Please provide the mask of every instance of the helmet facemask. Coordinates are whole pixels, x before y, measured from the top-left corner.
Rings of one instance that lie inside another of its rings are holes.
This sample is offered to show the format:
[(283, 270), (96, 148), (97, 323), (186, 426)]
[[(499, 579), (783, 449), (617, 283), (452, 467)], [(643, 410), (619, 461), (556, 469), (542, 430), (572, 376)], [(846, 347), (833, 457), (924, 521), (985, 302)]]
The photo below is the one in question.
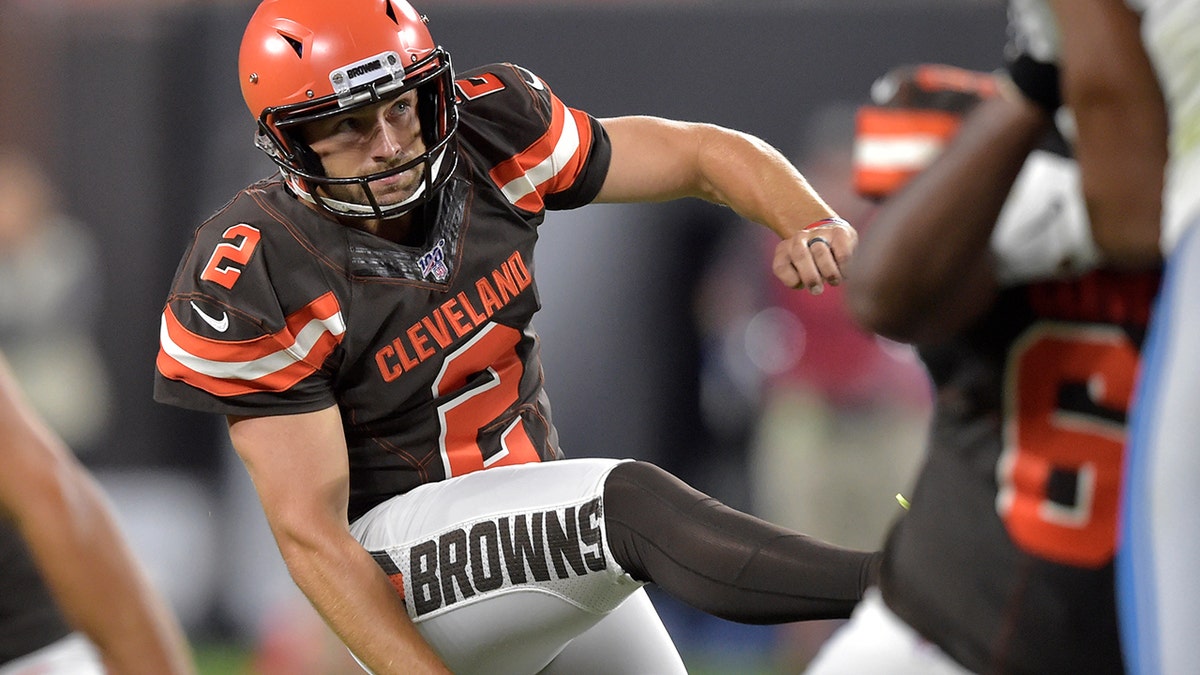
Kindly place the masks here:
[[(458, 123), (454, 94), (454, 73), (448, 54), (439, 48), (406, 69), (400, 67), (398, 54), (388, 52), (339, 69), (329, 75), (335, 94), (299, 103), (266, 108), (259, 117), (256, 144), (281, 168), (291, 188), (303, 198), (335, 216), (362, 219), (386, 219), (404, 215), (431, 198), (450, 179), (457, 162), (456, 145), (452, 142)], [(300, 127), (305, 124), (397, 98), (414, 89), (417, 93), (417, 108), (425, 150), (421, 155), (398, 166), (361, 176), (334, 178), (328, 176), (317, 156), (301, 138)], [(419, 168), (422, 172), (421, 180), (412, 194), (397, 204), (380, 204), (370, 187), (370, 183)], [(356, 184), (367, 200), (362, 204), (333, 199), (320, 187)], [(371, 74), (382, 69), (383, 76)]]

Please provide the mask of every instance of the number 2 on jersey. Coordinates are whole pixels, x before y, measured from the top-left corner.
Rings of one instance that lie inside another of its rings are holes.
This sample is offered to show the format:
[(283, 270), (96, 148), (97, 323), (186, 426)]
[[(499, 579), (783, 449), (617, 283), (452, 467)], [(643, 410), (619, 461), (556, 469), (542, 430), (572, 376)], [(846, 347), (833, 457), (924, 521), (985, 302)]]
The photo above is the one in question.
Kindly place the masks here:
[(521, 334), (515, 329), (497, 324), (488, 324), (477, 336), (448, 356), (433, 384), (433, 396), (453, 395), (438, 407), (441, 436), (439, 443), (446, 476), (451, 477), (490, 467), (540, 461), (540, 457), (528, 435), (520, 414), (506, 423), (497, 422), (519, 400), (519, 385), (525, 370), (516, 350)]
[(241, 269), (249, 260), (261, 237), (259, 229), (243, 223), (229, 227), (223, 234), (222, 242), (216, 245), (210, 259), (201, 275), (202, 280), (213, 282), (231, 290), (241, 274)]
[(997, 468), (998, 489), (996, 507), (1013, 541), (1024, 551), (1051, 561), (1083, 567), (1100, 567), (1112, 560), (1115, 550), (1118, 503), (1125, 435), (1124, 418), (1132, 396), (1139, 353), (1121, 329), (1106, 326), (1090, 327), (1058, 325), (1034, 330), (1013, 346), (1006, 371), (1004, 447)]

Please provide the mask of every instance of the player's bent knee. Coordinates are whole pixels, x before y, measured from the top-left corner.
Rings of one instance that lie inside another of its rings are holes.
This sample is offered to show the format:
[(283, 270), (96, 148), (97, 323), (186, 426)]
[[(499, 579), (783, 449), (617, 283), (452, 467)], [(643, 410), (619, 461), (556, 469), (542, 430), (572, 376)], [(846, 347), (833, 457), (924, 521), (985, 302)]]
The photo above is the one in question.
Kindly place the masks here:
[(698, 502), (714, 501), (656, 465), (641, 460), (619, 463), (609, 474), (604, 485), (604, 518), (609, 547), (616, 562), (633, 578), (644, 582), (653, 580), (646, 568), (643, 552), (648, 541), (662, 542), (687, 526), (687, 520), (679, 517)]

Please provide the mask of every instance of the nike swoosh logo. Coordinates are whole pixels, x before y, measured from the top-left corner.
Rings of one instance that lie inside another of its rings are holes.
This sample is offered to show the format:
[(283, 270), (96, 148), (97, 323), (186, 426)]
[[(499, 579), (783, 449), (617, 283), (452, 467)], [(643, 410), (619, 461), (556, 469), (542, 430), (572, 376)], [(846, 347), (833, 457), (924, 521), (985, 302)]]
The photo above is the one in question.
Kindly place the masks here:
[(222, 316), (220, 320), (214, 318), (207, 314), (193, 301), (189, 303), (202, 320), (203, 320), (214, 329), (219, 332), (225, 332), (229, 326), (229, 319), (226, 312), (222, 312)]

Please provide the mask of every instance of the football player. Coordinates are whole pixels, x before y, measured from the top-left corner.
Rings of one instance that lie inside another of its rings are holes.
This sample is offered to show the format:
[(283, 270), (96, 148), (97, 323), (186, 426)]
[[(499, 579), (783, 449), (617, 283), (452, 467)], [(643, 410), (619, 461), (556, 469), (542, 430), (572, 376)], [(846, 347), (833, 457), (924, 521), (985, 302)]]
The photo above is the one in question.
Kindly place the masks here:
[[(1096, 190), (1098, 201), (1121, 204), (1127, 198), (1121, 188), (1139, 187), (1139, 197), (1157, 197), (1155, 177), (1167, 152), (1166, 180), (1162, 200), (1160, 249), (1165, 259), (1163, 285), (1155, 306), (1134, 402), (1122, 518), (1122, 548), (1118, 555), (1118, 585), (1124, 645), (1129, 670), (1140, 675), (1179, 675), (1194, 672), (1200, 660), (1200, 646), (1191, 629), (1200, 623), (1200, 590), (1195, 581), (1195, 561), (1200, 558), (1200, 508), (1195, 484), (1200, 475), (1200, 357), (1193, 341), (1200, 332), (1200, 147), (1200, 3), (1193, 0), (1129, 0), (1128, 5), (1139, 12), (1142, 44), (1110, 43), (1105, 20), (1118, 0), (1089, 3), (1054, 3), (1065, 43), (1092, 50), (1065, 54), (1064, 67), (1098, 83), (1111, 99), (1079, 94), (1076, 107), (1103, 115), (1100, 125), (1080, 131), (1079, 145), (1092, 150), (1091, 159), (1109, 163), (1122, 180)], [(1141, 69), (1133, 85), (1116, 77), (1123, 72), (1101, 64), (1138, 62), (1147, 57), (1154, 66), (1153, 74)], [(1111, 148), (1112, 138), (1132, 135), (1143, 140), (1138, 148)], [(1164, 136), (1161, 122), (1164, 107), (1169, 125)], [(1115, 105), (1127, 106), (1115, 115), (1109, 111)]]
[(151, 585), (123, 538), (107, 498), (65, 445), (38, 416), (19, 389), (6, 361), (0, 354), (0, 444), (5, 462), (0, 474), (0, 675), (101, 675), (106, 672), (150, 675), (194, 673), (185, 635), (167, 605)]
[(198, 229), (177, 271), (162, 317), (156, 381), (157, 400), (226, 416), (232, 443), (250, 473), (281, 552), (296, 583), (361, 663), (375, 673), (685, 672), (680, 658), (641, 587), (649, 582), (714, 615), (745, 622), (780, 622), (847, 616), (877, 567), (877, 554), (833, 547), (725, 507), (647, 462), (563, 458), (545, 392), (532, 317), (538, 308), (533, 249), (546, 211), (600, 202), (635, 202), (697, 197), (726, 205), (780, 234), (774, 269), (783, 284), (816, 292), (838, 282), (858, 237), (776, 150), (757, 138), (712, 125), (639, 117), (599, 119), (564, 104), (537, 74), (504, 62), (457, 73), (415, 9), (402, 0), (267, 0), (252, 15), (243, 37), (239, 67), (243, 96), (258, 124), (257, 143), (279, 167), (279, 174), (247, 187)]
[[(897, 78), (902, 86), (884, 87), (885, 109), (869, 109), (868, 120), (877, 118), (860, 159), (875, 160), (870, 176), (886, 177), (887, 144), (910, 148), (943, 130), (952, 139), (920, 173), (896, 175), (853, 263), (853, 278), (846, 288), (855, 314), (867, 328), (916, 345), (936, 387), (937, 399), (926, 459), (909, 497), (911, 505), (889, 532), (878, 586), (813, 663), (810, 673), (1122, 673), (1114, 572), (1125, 428), (1142, 342), (1159, 279), (1158, 271), (1132, 269), (1103, 254), (1108, 240), (1091, 227), (1077, 165), (1042, 150), (1060, 107), (1058, 69), (1046, 58), (1046, 33), (1028, 34), (1039, 18), (1013, 13), (1016, 30), (1009, 68), (989, 87), (978, 87), (978, 75), (947, 77), (945, 69), (920, 67)], [(968, 87), (976, 98), (958, 127), (954, 106)], [(1136, 27), (1111, 33), (1114, 43), (1137, 39)]]

